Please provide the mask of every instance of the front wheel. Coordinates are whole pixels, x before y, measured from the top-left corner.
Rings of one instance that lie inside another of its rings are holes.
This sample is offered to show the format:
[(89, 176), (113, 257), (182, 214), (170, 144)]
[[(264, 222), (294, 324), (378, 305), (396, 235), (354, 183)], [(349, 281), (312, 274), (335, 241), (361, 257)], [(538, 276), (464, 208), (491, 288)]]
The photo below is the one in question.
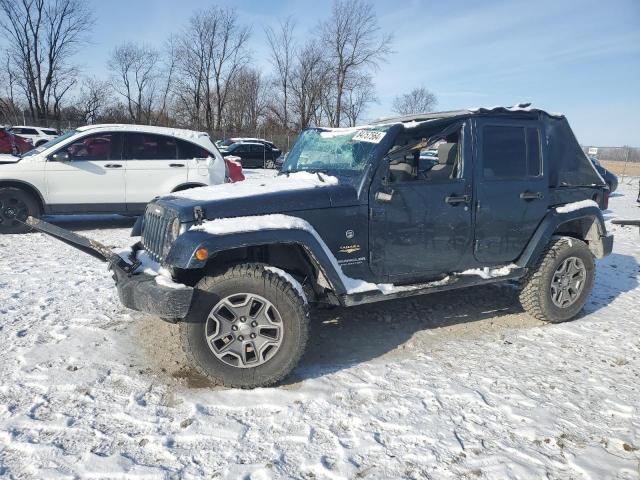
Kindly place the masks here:
[(307, 305), (290, 282), (259, 264), (242, 264), (229, 267), (219, 275), (203, 278), (197, 285), (192, 308), (187, 317), (180, 325), (181, 341), (186, 355), (199, 371), (216, 383), (229, 387), (252, 388), (273, 385), (289, 374), (298, 362), (306, 346), (309, 319)]
[(9, 234), (24, 233), (32, 230), (24, 224), (28, 216), (38, 217), (40, 214), (40, 206), (34, 197), (28, 193), (18, 188), (12, 187), (0, 188), (0, 234)]
[(525, 311), (538, 319), (554, 323), (559, 323), (572, 319), (582, 310), (594, 284), (595, 266), (594, 257), (585, 242), (574, 238), (566, 237), (560, 237), (552, 241), (540, 258), (537, 264), (527, 275), (523, 281), (523, 287), (520, 293), (520, 301)]

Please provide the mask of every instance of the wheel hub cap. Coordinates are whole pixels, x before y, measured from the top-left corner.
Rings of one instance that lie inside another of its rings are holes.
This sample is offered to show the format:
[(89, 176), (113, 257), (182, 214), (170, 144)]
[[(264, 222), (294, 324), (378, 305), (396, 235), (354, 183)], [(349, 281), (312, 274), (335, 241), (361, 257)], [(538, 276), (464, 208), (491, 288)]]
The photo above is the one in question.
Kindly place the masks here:
[(583, 289), (587, 274), (585, 264), (579, 257), (567, 257), (558, 267), (553, 275), (550, 288), (552, 301), (558, 308), (566, 308), (572, 306), (578, 299)]
[(245, 293), (241, 293), (225, 297), (216, 304), (211, 311), (205, 324), (205, 334), (209, 348), (216, 357), (228, 365), (239, 368), (251, 368), (261, 365), (273, 357), (281, 346), (284, 332), (281, 316), (273, 304), (260, 295)]
[(19, 224), (18, 219), (24, 221), (28, 215), (28, 209), (26, 204), (22, 200), (11, 197), (0, 198), (0, 226), (13, 226)]

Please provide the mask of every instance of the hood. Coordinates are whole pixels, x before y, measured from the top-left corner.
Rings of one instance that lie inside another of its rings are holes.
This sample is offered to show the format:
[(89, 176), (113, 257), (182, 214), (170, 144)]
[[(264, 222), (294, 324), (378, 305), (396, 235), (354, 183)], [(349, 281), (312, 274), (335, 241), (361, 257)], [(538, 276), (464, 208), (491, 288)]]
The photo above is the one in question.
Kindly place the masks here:
[(0, 154), (0, 165), (5, 164), (14, 164), (20, 161), (21, 157), (16, 156), (9, 154)]
[(288, 176), (284, 175), (268, 178), (250, 178), (241, 182), (190, 189), (160, 198), (157, 202), (163, 206), (176, 210), (183, 222), (193, 221), (193, 208), (199, 206), (203, 208), (205, 219), (284, 213), (340, 206), (356, 205), (358, 201), (356, 188), (350, 184), (341, 184), (338, 178), (323, 174), (313, 174), (305, 172), (297, 172)]

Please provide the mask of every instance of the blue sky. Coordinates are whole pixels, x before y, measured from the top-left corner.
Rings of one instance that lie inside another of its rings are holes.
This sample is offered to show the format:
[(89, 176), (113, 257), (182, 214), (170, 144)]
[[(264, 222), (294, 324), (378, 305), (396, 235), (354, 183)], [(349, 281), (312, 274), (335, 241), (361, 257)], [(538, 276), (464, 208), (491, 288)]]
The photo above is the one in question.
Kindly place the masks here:
[[(373, 1), (382, 29), (394, 34), (393, 53), (375, 75), (379, 103), (370, 108), (365, 116), (373, 118), (389, 114), (393, 97), (423, 84), (437, 95), (441, 110), (478, 106), (509, 105), (529, 100), (539, 108), (566, 114), (582, 144), (640, 146), (640, 0), (600, 0), (456, 1), (396, 0), (392, 1)], [(170, 33), (181, 31), (193, 11), (214, 4), (203, 0), (114, 0), (106, 1), (92, 0), (98, 21), (91, 35), (91, 44), (78, 53), (77, 60), (88, 72), (107, 77), (106, 64), (111, 49), (124, 40), (146, 42), (159, 48)], [(291, 14), (297, 21), (297, 33), (301, 41), (316, 30), (318, 22), (330, 14), (331, 2), (322, 0), (232, 1), (220, 0), (217, 4), (235, 7), (243, 20), (252, 26), (251, 46), (254, 51), (254, 61), (264, 71), (268, 70), (264, 29)]]

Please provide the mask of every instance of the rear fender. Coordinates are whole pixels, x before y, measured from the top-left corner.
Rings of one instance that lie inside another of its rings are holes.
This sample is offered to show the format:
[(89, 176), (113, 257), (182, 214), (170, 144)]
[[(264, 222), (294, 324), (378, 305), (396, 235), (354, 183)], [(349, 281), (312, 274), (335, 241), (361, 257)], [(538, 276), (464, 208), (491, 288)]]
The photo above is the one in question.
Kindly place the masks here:
[[(335, 258), (326, 245), (311, 232), (303, 229), (290, 228), (292, 229), (275, 229), (246, 232), (234, 232), (227, 235), (212, 234), (201, 231), (189, 231), (179, 236), (173, 245), (166, 259), (167, 264), (177, 268), (186, 269), (202, 269), (219, 253), (237, 248), (283, 244), (299, 245), (307, 254), (309, 259), (324, 276), (332, 290), (338, 295), (346, 293), (346, 289), (342, 280), (340, 268)], [(205, 248), (209, 253), (209, 258), (205, 262), (195, 259), (195, 252), (201, 248)]]
[(606, 228), (601, 210), (596, 206), (588, 206), (566, 213), (558, 213), (554, 208), (546, 215), (540, 224), (521, 255), (515, 263), (520, 267), (530, 267), (534, 265), (554, 235), (563, 234), (579, 238), (587, 242), (590, 249), (596, 258), (602, 258), (611, 252), (613, 236), (607, 234)]

